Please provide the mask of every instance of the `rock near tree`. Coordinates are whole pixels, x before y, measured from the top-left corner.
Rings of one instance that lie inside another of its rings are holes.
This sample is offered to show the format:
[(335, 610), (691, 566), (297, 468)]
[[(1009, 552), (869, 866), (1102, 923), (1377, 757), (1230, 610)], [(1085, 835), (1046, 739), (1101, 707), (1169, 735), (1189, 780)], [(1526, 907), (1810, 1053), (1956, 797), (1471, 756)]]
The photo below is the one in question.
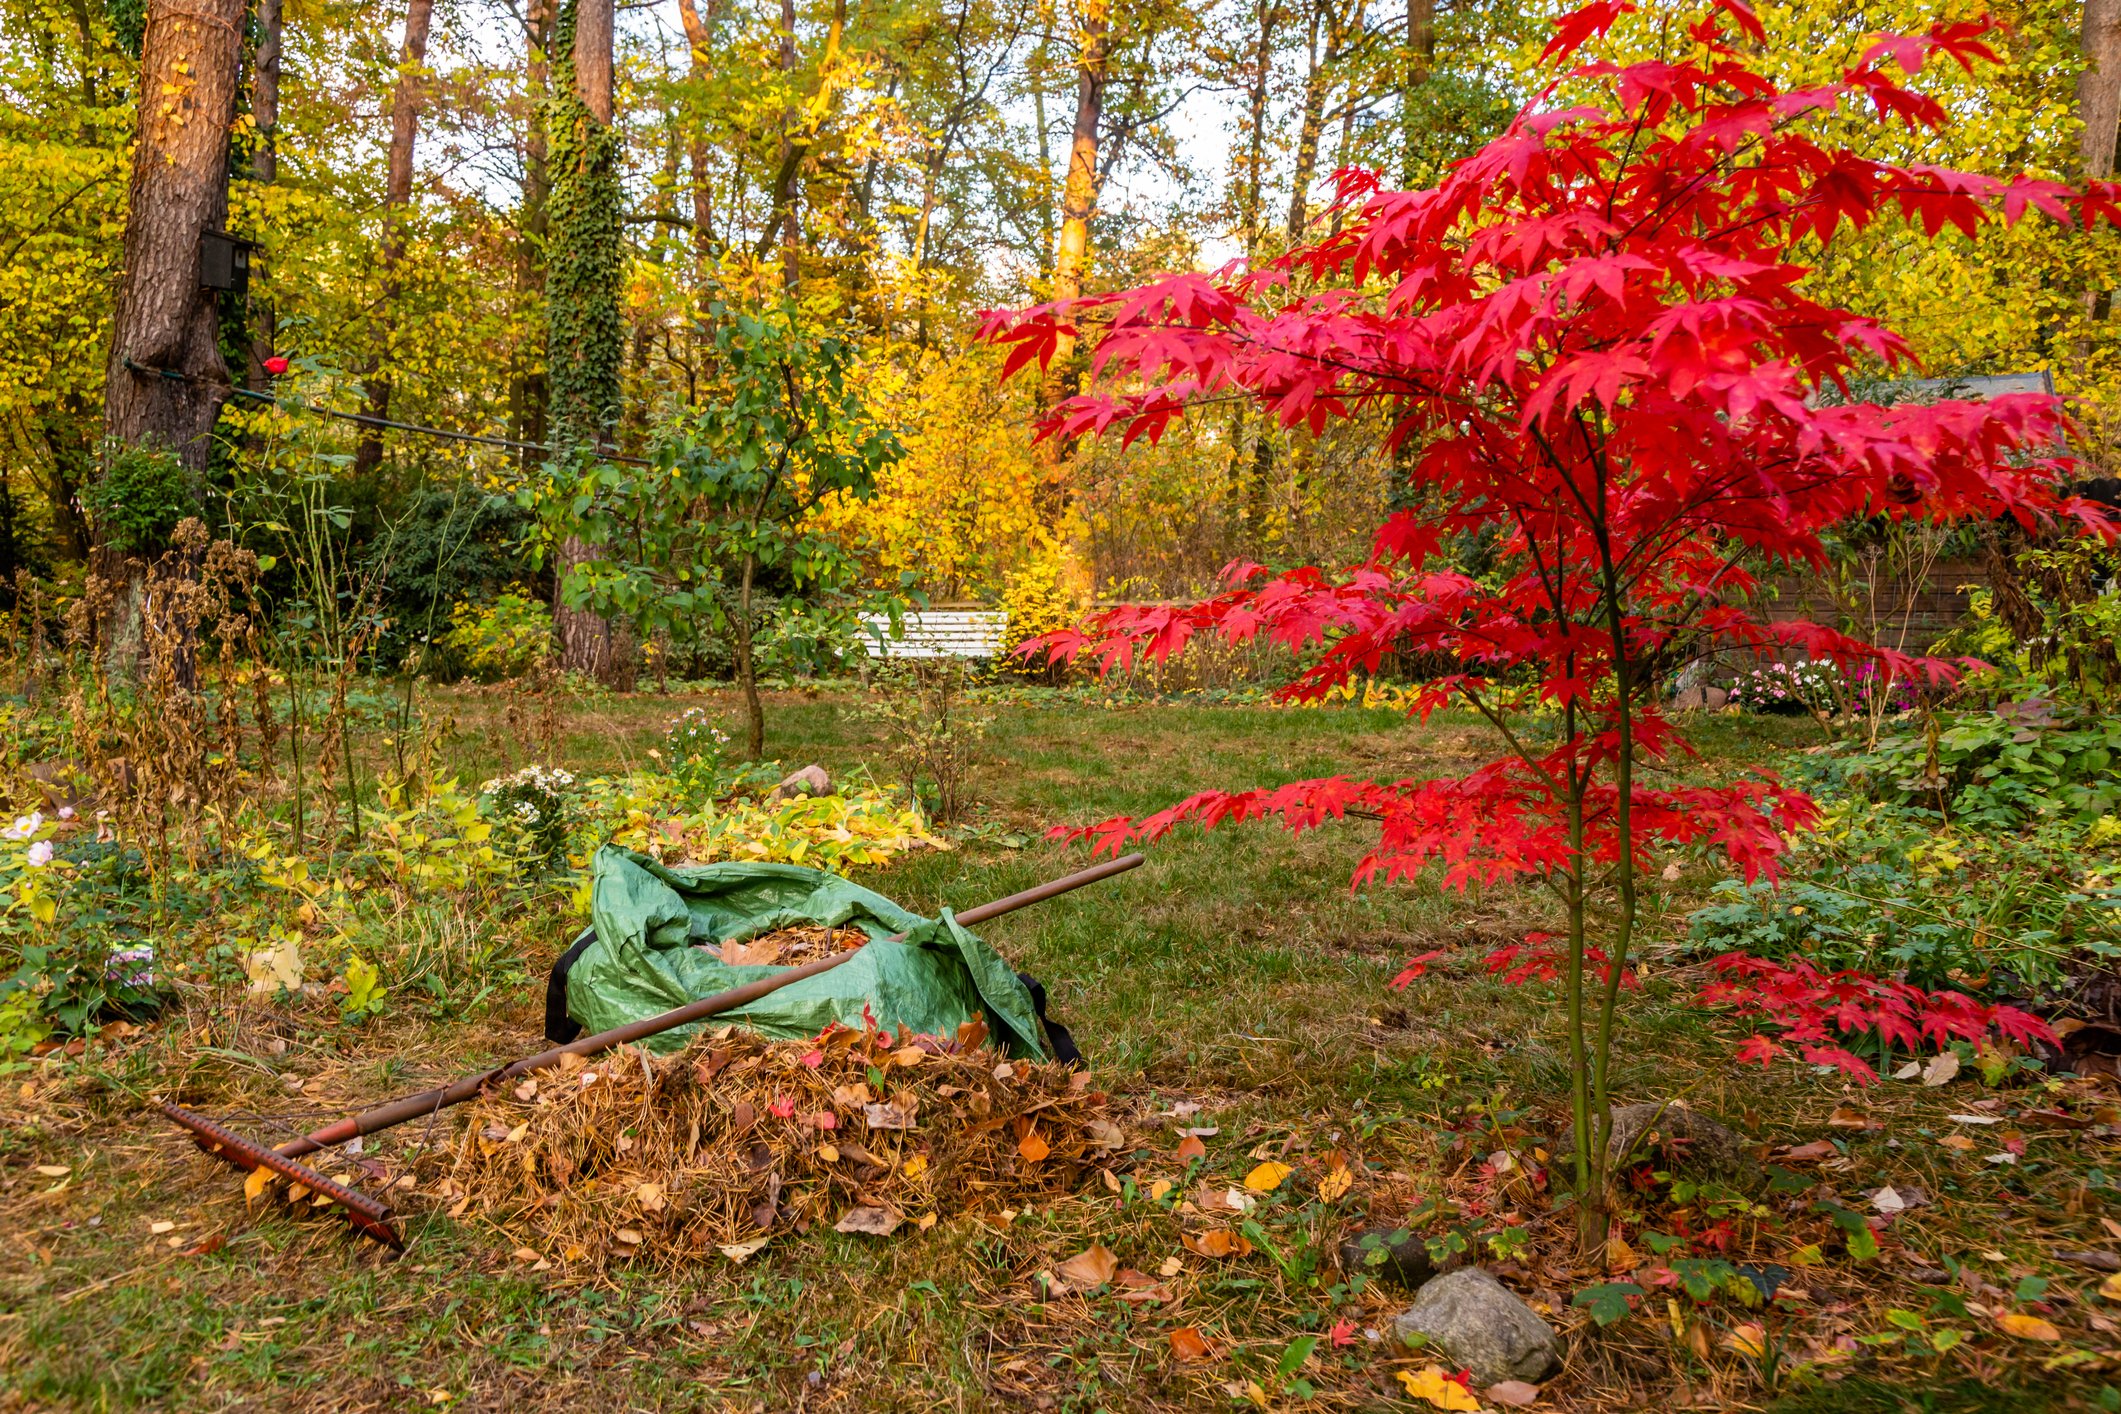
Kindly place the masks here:
[[(1677, 1103), (1645, 1103), (1613, 1108), (1606, 1157), (1609, 1173), (1615, 1174), (1623, 1163), (1651, 1162), (1677, 1173), (1721, 1179), (1748, 1190), (1758, 1186), (1766, 1176), (1744, 1137), (1718, 1121)], [(1554, 1167), (1564, 1176), (1571, 1171), (1575, 1132), (1571, 1126), (1558, 1137), (1554, 1150)]]
[(1403, 1341), (1418, 1333), (1452, 1361), (1468, 1370), (1475, 1385), (1486, 1386), (1514, 1380), (1537, 1384), (1560, 1372), (1564, 1353), (1557, 1335), (1533, 1310), (1483, 1269), (1468, 1267), (1436, 1277), (1423, 1285), (1412, 1304), (1394, 1320), (1394, 1334)]

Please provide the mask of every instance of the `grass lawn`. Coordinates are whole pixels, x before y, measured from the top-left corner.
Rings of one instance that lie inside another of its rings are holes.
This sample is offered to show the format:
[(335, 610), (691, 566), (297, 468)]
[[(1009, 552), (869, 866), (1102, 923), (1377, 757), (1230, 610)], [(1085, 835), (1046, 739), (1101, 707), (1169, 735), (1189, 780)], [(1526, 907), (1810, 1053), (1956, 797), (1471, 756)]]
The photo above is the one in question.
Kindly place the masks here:
[[(1237, 1262), (1186, 1261), (1165, 1307), (1080, 1295), (1043, 1300), (1036, 1278), (1096, 1240), (1144, 1272), (1181, 1252), (1182, 1214), (1099, 1184), (1052, 1206), (963, 1218), (882, 1240), (823, 1232), (781, 1237), (742, 1267), (711, 1257), (682, 1281), (528, 1272), (494, 1232), (408, 1200), (404, 1257), (352, 1241), (334, 1219), (245, 1209), (241, 1182), (142, 1107), (157, 1092), (280, 1134), (537, 1047), (546, 967), (578, 926), (564, 899), (456, 925), (463, 983), (433, 1005), (409, 994), (364, 1028), (250, 1008), (187, 1013), (8, 1078), (0, 1103), (0, 1409), (1000, 1409), (1408, 1407), (1393, 1372), (1428, 1362), (1370, 1337), (1408, 1297), (1378, 1282), (1354, 1291), (1332, 1253), (1365, 1216), (1388, 1223), (1429, 1195), (1484, 1192), (1483, 1159), (1506, 1144), (1530, 1156), (1566, 1119), (1565, 1061), (1553, 992), (1491, 982), (1481, 959), (1554, 919), (1531, 890), (1448, 897), (1424, 888), (1350, 893), (1346, 881), (1371, 829), (1354, 822), (1300, 838), (1255, 828), (1173, 835), (1134, 874), (989, 925), (989, 940), (1038, 979), (1150, 1149), (1138, 1172), (1178, 1176), (1174, 1135), (1150, 1120), (1189, 1100), (1209, 1125), (1207, 1175), (1234, 1184), (1264, 1155), (1351, 1155), (1360, 1177), (1345, 1199), (1270, 1198), (1255, 1216), (1269, 1242)], [(1574, 1335), (1572, 1360), (1542, 1408), (2095, 1409), (2114, 1374), (2095, 1270), (2055, 1261), (2056, 1251), (2110, 1250), (2094, 1168), (2116, 1169), (2112, 1130), (2025, 1129), (2020, 1162), (1990, 1164), (2001, 1124), (1971, 1152), (1940, 1144), (1980, 1085), (1851, 1087), (1795, 1066), (1741, 1069), (1729, 1057), (1736, 1031), (1686, 1004), (1694, 977), (1653, 945), (1630, 1006), (1618, 1091), (1626, 1101), (1683, 1098), (1767, 1145), (1835, 1144), (1804, 1176), (1856, 1202), (1883, 1184), (1921, 1191), (1875, 1260), (1850, 1261), (1805, 1198), (1773, 1199), (1749, 1251), (1787, 1267), (1807, 1296), (1749, 1344), (1743, 1308), (1704, 1307), (1701, 1332), (1678, 1339), (1662, 1292), (1604, 1332), (1567, 1303), (1605, 1274), (1573, 1267), (1567, 1215), (1515, 1200), (1534, 1245), (1504, 1273)], [(1487, 738), (1467, 719), (1246, 708), (998, 707), (976, 783), (980, 822), (1033, 835), (1022, 849), (971, 840), (857, 876), (913, 907), (970, 906), (1080, 866), (1082, 853), (1039, 840), (1043, 826), (1152, 810), (1187, 792), (1338, 773), (1430, 776), (1485, 758)], [(543, 731), (578, 773), (640, 764), (683, 699), (594, 700), (541, 727), (512, 699), (461, 691), (428, 707), (455, 724), (446, 751), (471, 783), (527, 761)], [(784, 694), (770, 703), (768, 755), (846, 773), (889, 770), (846, 697)], [(1717, 717), (1698, 725), (1707, 770), (1775, 759), (1819, 739), (1810, 723)], [(1715, 876), (1690, 863), (1652, 900), (1653, 936), (1668, 943)], [(1993, 1317), (2033, 1303), (2057, 1310), (2068, 1340), (2050, 1343), (2004, 1335)], [(1437, 949), (1446, 955), (1402, 994), (1386, 988), (1404, 958)], [(1167, 1337), (1178, 1326), (1201, 1332), (1214, 1357), (1180, 1363)], [(1841, 1106), (1861, 1107), (1878, 1128), (1831, 1127)], [(1989, 1316), (1938, 1307), (1943, 1291), (1965, 1294)], [(1949, 1325), (1966, 1339), (1940, 1355), (1930, 1334)], [(2000, 1090), (2006, 1114), (2043, 1100)]]

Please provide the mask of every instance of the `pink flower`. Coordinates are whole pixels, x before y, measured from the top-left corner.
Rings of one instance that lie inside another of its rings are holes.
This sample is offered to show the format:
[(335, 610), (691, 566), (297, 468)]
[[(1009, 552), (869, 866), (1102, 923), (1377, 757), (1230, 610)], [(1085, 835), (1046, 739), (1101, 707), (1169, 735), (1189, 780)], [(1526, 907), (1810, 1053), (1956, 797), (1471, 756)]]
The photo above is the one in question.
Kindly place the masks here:
[(48, 865), (53, 856), (53, 846), (49, 840), (39, 840), (32, 844), (27, 852), (27, 863), (32, 867), (40, 868)]
[(288, 358), (281, 356), (275, 356), (263, 360), (262, 366), (265, 372), (273, 376), (278, 376), (284, 374), (290, 366)]

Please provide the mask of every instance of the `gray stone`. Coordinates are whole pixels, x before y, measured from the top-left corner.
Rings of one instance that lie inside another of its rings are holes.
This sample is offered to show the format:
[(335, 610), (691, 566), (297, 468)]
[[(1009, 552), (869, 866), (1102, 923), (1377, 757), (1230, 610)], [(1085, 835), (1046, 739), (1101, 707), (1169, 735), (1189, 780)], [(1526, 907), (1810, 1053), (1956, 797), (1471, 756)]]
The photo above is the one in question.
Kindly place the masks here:
[(1339, 1251), (1342, 1272), (1349, 1275), (1361, 1273), (1370, 1278), (1390, 1281), (1410, 1291), (1416, 1291), (1440, 1272), (1421, 1236), (1390, 1227), (1372, 1227), (1350, 1236), (1341, 1243)]
[(1411, 1305), (1393, 1321), (1394, 1334), (1402, 1341), (1418, 1333), (1451, 1362), (1469, 1371), (1475, 1386), (1489, 1386), (1509, 1379), (1539, 1384), (1561, 1371), (1564, 1353), (1557, 1334), (1518, 1297), (1480, 1267), (1468, 1267), (1433, 1278), (1422, 1286)]
[(824, 796), (833, 794), (833, 785), (828, 774), (821, 766), (812, 764), (788, 775), (773, 789), (772, 798), (782, 800), (803, 796)]
[[(1764, 1182), (1764, 1172), (1742, 1136), (1716, 1120), (1675, 1102), (1670, 1104), (1646, 1103), (1614, 1108), (1607, 1152), (1609, 1174), (1623, 1163), (1652, 1162), (1675, 1173), (1720, 1179), (1749, 1190)], [(1571, 1171), (1574, 1143), (1572, 1126), (1558, 1137), (1554, 1150), (1554, 1167), (1564, 1174)]]

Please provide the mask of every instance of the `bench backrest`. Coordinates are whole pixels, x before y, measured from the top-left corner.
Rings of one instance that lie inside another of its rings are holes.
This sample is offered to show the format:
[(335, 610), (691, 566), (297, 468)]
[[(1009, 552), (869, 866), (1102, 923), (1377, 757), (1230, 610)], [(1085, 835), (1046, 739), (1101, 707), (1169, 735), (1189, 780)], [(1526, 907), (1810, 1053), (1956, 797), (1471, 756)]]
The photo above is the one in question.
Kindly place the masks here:
[(934, 658), (938, 657), (993, 658), (1006, 651), (1008, 614), (1002, 610), (970, 611), (932, 610), (906, 613), (901, 616), (901, 637), (893, 637), (889, 618), (879, 615), (864, 615), (863, 624), (884, 636), (880, 645), (874, 637), (864, 636), (865, 651), (871, 658)]

